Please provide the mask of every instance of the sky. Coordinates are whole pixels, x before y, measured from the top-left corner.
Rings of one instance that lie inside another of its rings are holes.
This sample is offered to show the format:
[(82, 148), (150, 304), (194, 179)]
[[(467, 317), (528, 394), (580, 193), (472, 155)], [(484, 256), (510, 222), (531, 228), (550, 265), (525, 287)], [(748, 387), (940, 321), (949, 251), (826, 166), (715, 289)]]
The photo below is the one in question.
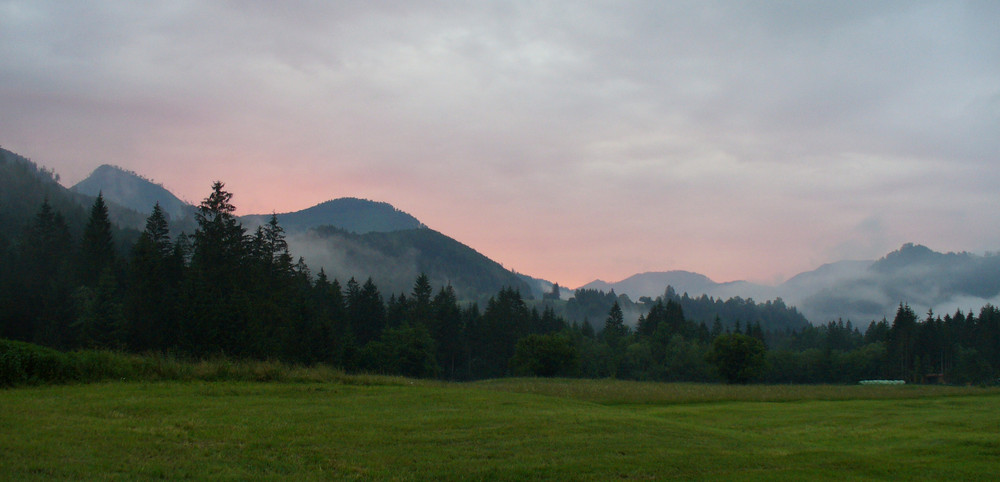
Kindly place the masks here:
[(639, 272), (684, 269), (722, 281), (743, 279), (772, 284), (831, 261), (878, 258), (910, 241), (941, 251), (998, 251), (1000, 242), (1000, 1), (653, 1), (645, 2), (535, 1), (471, 2), (179, 1), (0, 1), (0, 145), (58, 172), (70, 186), (102, 164), (114, 164), (152, 178), (188, 202), (201, 202), (216, 179), (224, 181), (240, 214), (294, 211), (345, 195), (387, 202), (516, 271), (574, 288), (597, 278), (614, 282)]

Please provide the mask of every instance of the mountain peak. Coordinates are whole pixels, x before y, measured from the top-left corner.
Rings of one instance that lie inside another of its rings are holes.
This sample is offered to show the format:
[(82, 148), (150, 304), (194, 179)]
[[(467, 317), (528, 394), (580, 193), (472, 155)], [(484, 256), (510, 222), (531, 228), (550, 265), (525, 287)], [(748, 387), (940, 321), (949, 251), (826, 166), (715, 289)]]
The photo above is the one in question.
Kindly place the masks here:
[(945, 254), (934, 251), (927, 247), (919, 244), (909, 243), (905, 243), (899, 249), (889, 253), (871, 265), (873, 271), (884, 273), (894, 272), (908, 267), (917, 266), (928, 267), (935, 266), (943, 262), (950, 256), (957, 256), (953, 253)]
[(153, 206), (158, 202), (163, 211), (172, 219), (176, 220), (186, 217), (192, 208), (171, 193), (161, 185), (132, 171), (116, 166), (105, 164), (95, 169), (89, 176), (70, 188), (73, 191), (92, 196), (101, 193), (104, 198), (119, 205), (147, 215), (152, 212)]
[[(327, 201), (297, 212), (277, 214), (279, 222), (289, 231), (302, 231), (321, 226), (333, 226), (351, 232), (362, 234), (372, 232), (389, 232), (425, 228), (421, 222), (411, 215), (385, 202), (379, 202), (352, 197), (345, 197)], [(258, 215), (247, 215), (242, 218), (252, 224), (266, 222), (270, 215)]]

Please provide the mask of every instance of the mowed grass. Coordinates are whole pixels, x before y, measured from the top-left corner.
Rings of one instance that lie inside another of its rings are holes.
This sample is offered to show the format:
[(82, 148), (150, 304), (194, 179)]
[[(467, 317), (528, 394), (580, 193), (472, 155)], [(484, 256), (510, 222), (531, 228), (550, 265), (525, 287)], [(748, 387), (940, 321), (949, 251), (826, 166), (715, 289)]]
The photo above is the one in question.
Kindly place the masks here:
[(611, 479), (910, 480), (994, 480), (1000, 469), (1000, 393), (995, 389), (931, 387), (749, 386), (638, 383), (613, 381), (516, 379), (463, 384), (449, 384), (374, 377), (346, 379), (339, 382), (123, 382), (0, 390), (0, 478), (7, 480), (56, 479), (195, 479), (264, 480), (395, 479), (400, 480), (511, 479), (607, 480)]

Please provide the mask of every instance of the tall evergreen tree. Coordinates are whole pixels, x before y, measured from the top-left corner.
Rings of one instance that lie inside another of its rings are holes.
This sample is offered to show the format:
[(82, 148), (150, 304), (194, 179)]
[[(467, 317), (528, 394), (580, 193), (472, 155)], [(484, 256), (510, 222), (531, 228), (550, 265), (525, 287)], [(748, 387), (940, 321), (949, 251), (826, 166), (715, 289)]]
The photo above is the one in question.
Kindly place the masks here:
[(628, 329), (624, 322), (624, 318), (622, 310), (618, 302), (616, 300), (611, 308), (605, 321), (604, 329), (601, 335), (610, 343), (616, 343), (627, 335)]
[(912, 382), (918, 381), (914, 360), (916, 341), (917, 316), (909, 306), (901, 303), (898, 309), (888, 335), (888, 354), (890, 362), (889, 370), (891, 375)]
[(530, 322), (530, 312), (518, 291), (510, 287), (502, 289), (496, 296), (490, 298), (479, 322), (474, 325), (471, 335), (474, 377), (498, 377), (506, 374), (510, 359), (513, 355), (517, 340), (528, 333)]
[(74, 324), (77, 332), (80, 345), (88, 348), (123, 349), (125, 337), (125, 321), (122, 304), (119, 299), (117, 292), (117, 281), (109, 266), (103, 272), (96, 286), (82, 286), (78, 288), (75, 294), (79, 315)]
[(346, 308), (341, 286), (336, 279), (330, 281), (322, 268), (318, 274), (313, 289), (313, 294), (316, 306), (315, 318), (322, 327), (326, 336), (320, 340), (314, 340), (314, 343), (322, 345), (315, 348), (321, 360), (340, 366), (346, 366), (353, 355), (354, 347), (354, 341), (346, 317)]
[(156, 203), (143, 231), (133, 248), (129, 265), (124, 307), (126, 321), (125, 334), (127, 343), (130, 348), (137, 351), (166, 349), (174, 343), (176, 334), (174, 314), (181, 275), (172, 264), (173, 247), (169, 237), (169, 226), (160, 204)]
[(105, 270), (114, 269), (115, 257), (115, 247), (112, 232), (112, 226), (108, 214), (108, 209), (100, 192), (91, 209), (90, 217), (83, 233), (78, 258), (79, 271), (81, 284), (88, 286), (95, 286)]
[(22, 294), (12, 299), (13, 303), (4, 310), (9, 323), (3, 331), (5, 336), (34, 342), (55, 347), (67, 348), (72, 341), (68, 324), (73, 316), (71, 293), (72, 279), (71, 268), (72, 238), (66, 222), (62, 215), (54, 210), (48, 200), (44, 200), (37, 214), (23, 234), (15, 250), (17, 254), (13, 269), (16, 273), (14, 282), (15, 292)]
[(370, 277), (360, 288), (353, 278), (348, 282), (348, 304), (347, 308), (350, 320), (352, 332), (358, 345), (362, 346), (378, 338), (385, 326), (386, 320), (385, 306), (380, 291)]
[(462, 311), (458, 304), (454, 289), (449, 285), (440, 289), (432, 303), (434, 315), (431, 334), (437, 343), (437, 359), (443, 370), (443, 376), (448, 379), (459, 379), (464, 377), (459, 372), (463, 367), (462, 361), (467, 357), (465, 333), (463, 323)]
[(197, 354), (205, 354), (213, 352), (240, 353), (247, 347), (237, 345), (237, 341), (247, 330), (248, 303), (249, 298), (246, 293), (247, 271), (244, 264), (246, 245), (244, 229), (234, 215), (235, 207), (231, 202), (232, 194), (224, 190), (224, 185), (220, 180), (212, 184), (212, 192), (199, 206), (195, 217), (199, 228), (194, 232), (190, 268), (190, 275), (186, 289), (187, 312), (183, 318), (186, 323), (183, 333), (187, 348)]
[(428, 277), (425, 273), (421, 273), (415, 281), (409, 304), (409, 314), (408, 318), (411, 323), (420, 324), (430, 329), (434, 323), (433, 316), (434, 316), (432, 304), (433, 289), (431, 285)]

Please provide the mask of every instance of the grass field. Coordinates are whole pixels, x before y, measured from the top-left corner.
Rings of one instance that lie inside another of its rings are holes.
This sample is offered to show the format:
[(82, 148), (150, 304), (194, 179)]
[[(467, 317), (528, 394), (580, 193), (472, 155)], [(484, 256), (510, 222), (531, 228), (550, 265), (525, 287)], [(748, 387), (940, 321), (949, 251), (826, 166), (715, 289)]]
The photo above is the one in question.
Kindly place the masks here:
[(374, 377), (346, 378), (338, 382), (118, 382), (0, 390), (0, 474), (3, 480), (60, 479), (415, 479), (682, 479), (839, 480), (862, 479), (993, 480), (1000, 471), (1000, 392), (995, 389), (894, 386), (741, 386), (639, 383), (610, 381), (513, 379), (464, 384), (449, 384)]

